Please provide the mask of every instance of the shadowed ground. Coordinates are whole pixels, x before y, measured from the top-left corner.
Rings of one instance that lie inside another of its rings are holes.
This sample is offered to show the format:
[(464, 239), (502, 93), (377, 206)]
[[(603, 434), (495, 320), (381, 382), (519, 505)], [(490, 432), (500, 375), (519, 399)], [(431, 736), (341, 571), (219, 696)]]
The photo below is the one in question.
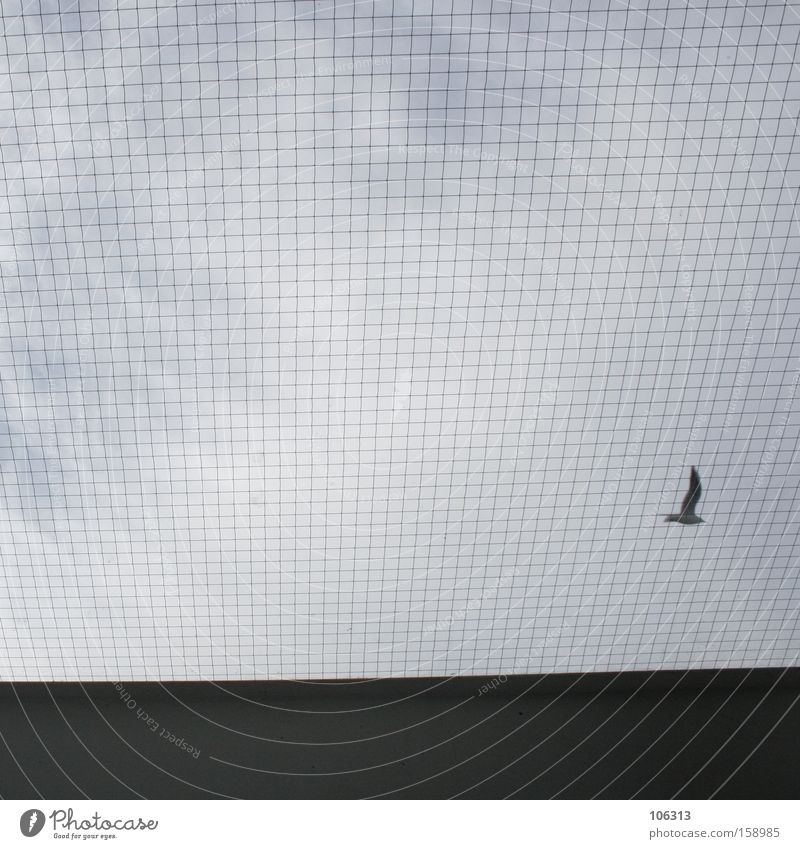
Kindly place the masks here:
[(349, 798), (381, 795), (399, 797), (638, 798), (796, 798), (798, 787), (796, 764), (800, 758), (800, 673), (796, 670), (744, 671), (531, 677), (404, 680), (338, 683), (158, 684), (8, 684), (0, 686), (0, 794), (5, 798), (187, 798), (209, 796), (253, 798)]

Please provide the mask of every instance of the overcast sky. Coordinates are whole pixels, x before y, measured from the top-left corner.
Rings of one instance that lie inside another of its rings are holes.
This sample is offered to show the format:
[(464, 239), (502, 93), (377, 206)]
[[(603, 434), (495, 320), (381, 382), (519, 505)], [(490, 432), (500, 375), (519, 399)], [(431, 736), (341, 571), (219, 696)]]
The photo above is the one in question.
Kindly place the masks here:
[[(798, 145), (800, 8), (792, 4), (692, 6), (672, 0), (648, 13), (605, 1), (528, 3), (470, 0), (367, 2), (190, 3), (4, 0), (0, 49), (0, 270), (2, 281), (0, 340), (0, 679), (304, 678), (791, 665), (798, 661), (799, 310)], [(678, 509), (693, 464), (703, 477), (700, 526), (665, 525), (660, 516)]]

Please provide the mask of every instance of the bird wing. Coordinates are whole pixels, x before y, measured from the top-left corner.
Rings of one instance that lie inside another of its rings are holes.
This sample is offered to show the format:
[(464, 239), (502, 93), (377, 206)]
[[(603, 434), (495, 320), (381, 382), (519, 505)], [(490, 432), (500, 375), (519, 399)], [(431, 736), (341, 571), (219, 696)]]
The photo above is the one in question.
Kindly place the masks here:
[(687, 514), (691, 515), (695, 512), (695, 508), (701, 497), (702, 489), (699, 475), (693, 466), (691, 470), (689, 490), (683, 500), (681, 507), (681, 514)]

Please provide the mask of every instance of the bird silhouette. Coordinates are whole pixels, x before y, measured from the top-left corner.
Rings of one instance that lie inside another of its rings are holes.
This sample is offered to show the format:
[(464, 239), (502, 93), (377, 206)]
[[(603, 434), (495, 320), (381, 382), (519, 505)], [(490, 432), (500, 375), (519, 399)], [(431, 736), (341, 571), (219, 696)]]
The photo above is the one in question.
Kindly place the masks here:
[(696, 515), (695, 510), (696, 506), (700, 499), (702, 491), (699, 474), (693, 465), (691, 469), (689, 489), (682, 502), (680, 514), (669, 514), (664, 517), (664, 521), (671, 522), (678, 522), (682, 524), (692, 525), (705, 522), (703, 519)]

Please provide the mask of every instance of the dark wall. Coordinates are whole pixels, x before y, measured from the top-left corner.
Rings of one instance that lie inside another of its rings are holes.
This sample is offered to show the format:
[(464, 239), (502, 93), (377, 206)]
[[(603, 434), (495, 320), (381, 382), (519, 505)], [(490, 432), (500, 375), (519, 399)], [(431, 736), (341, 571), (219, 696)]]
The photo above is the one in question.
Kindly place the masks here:
[(9, 684), (0, 686), (0, 794), (5, 798), (180, 798), (203, 797), (268, 798), (454, 797), (581, 798), (796, 798), (800, 747), (800, 670), (745, 671), (529, 677), (391, 680), (336, 683), (282, 682), (235, 684)]

